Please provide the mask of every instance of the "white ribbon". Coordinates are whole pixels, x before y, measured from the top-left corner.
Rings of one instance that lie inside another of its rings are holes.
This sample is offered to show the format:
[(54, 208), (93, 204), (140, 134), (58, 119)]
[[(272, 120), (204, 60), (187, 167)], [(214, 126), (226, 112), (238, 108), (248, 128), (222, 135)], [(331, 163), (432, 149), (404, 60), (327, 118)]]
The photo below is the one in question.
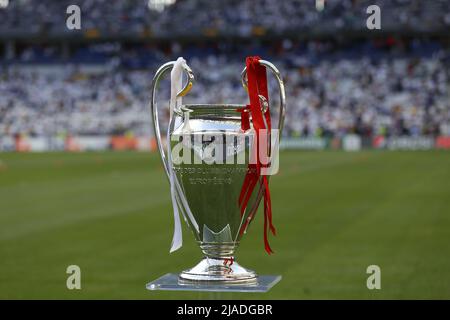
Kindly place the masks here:
[[(170, 124), (167, 130), (167, 140), (168, 166), (170, 185), (171, 198), (174, 215), (174, 232), (170, 252), (173, 252), (182, 247), (182, 232), (179, 209), (176, 199), (176, 195), (175, 174), (172, 167), (172, 163), (170, 137)], [(177, 97), (177, 93), (181, 91), (182, 87), (183, 66), (187, 62), (181, 57), (179, 57), (173, 67), (171, 74), (171, 92), (169, 109), (170, 107), (170, 116), (169, 123), (171, 123), (174, 110), (179, 109), (182, 103), (182, 97)]]

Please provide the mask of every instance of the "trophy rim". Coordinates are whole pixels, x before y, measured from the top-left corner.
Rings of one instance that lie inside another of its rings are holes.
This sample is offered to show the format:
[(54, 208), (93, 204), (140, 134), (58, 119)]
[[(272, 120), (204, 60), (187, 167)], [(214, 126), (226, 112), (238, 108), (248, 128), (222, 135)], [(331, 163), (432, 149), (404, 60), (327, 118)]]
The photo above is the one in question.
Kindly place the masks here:
[(183, 104), (180, 108), (180, 115), (189, 114), (189, 118), (192, 119), (200, 118), (205, 120), (211, 118), (215, 120), (241, 120), (241, 114), (245, 109), (247, 105), (239, 104), (207, 104), (199, 103), (197, 104)]

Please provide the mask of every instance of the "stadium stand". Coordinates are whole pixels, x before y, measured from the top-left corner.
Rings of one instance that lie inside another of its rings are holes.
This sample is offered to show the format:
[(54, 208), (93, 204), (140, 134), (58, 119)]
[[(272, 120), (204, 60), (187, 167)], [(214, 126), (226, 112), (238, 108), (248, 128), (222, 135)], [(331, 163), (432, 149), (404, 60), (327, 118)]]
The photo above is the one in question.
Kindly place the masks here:
[(159, 37), (172, 37), (222, 34), (247, 37), (254, 33), (285, 34), (289, 32), (311, 34), (333, 33), (343, 31), (365, 31), (366, 8), (370, 5), (376, 4), (383, 8), (383, 29), (387, 31), (400, 30), (411, 30), (424, 32), (441, 31), (447, 30), (450, 25), (450, 3), (445, 0), (424, 1), (420, 0), (327, 0), (323, 10), (315, 10), (314, 1), (294, 0), (280, 1), (258, 0), (232, 0), (220, 1), (198, 0), (179, 0), (161, 12), (150, 10), (145, 1), (141, 0), (114, 1), (98, 0), (62, 0), (58, 1), (44, 0), (37, 3), (30, 0), (11, 1), (8, 10), (0, 10), (0, 34), (4, 36), (12, 35), (37, 36), (41, 34), (48, 36), (68, 36), (73, 34), (64, 28), (66, 7), (73, 4), (79, 5), (83, 13), (83, 31), (96, 29), (99, 34), (108, 37), (121, 35), (126, 37), (152, 34)]
[[(269, 54), (270, 49), (261, 47), (256, 50), (275, 62), (283, 71), (287, 85), (289, 104), (285, 134), (292, 136), (341, 136), (351, 132), (369, 136), (376, 134), (391, 135), (450, 135), (449, 51), (443, 49), (436, 43), (414, 41), (407, 44), (378, 44), (366, 42), (345, 49), (337, 48), (327, 42), (286, 43), (278, 54)], [(34, 53), (24, 52), (23, 58), (27, 63), (4, 66), (1, 70), (0, 90), (4, 93), (0, 96), (0, 133), (7, 134), (27, 133), (33, 135), (68, 133), (77, 134), (107, 134), (131, 131), (135, 134), (147, 134), (149, 130), (147, 105), (152, 74), (160, 62), (172, 59), (177, 55), (185, 56), (198, 77), (194, 89), (187, 98), (192, 102), (233, 102), (244, 103), (246, 99), (245, 91), (240, 87), (239, 76), (245, 54), (241, 51), (230, 54), (217, 55), (212, 47), (200, 51), (187, 49), (173, 55), (151, 49), (152, 53), (148, 55), (141, 49), (122, 51), (117, 55), (111, 55), (100, 64), (49, 64), (38, 67), (32, 64)], [(74, 53), (74, 61), (79, 61), (81, 53)], [(140, 69), (145, 64), (149, 69)], [(152, 55), (159, 58), (149, 59)]]
[[(262, 0), (213, 2), (204, 0), (177, 1), (162, 12), (150, 10), (140, 1), (109, 2), (88, 0), (76, 1), (44, 1), (29, 7), (29, 0), (12, 1), (7, 10), (0, 10), (0, 34), (5, 54), (0, 63), (0, 135), (94, 135), (117, 134), (150, 135), (150, 124), (147, 107), (152, 74), (161, 63), (183, 55), (196, 73), (197, 80), (193, 90), (186, 99), (192, 102), (246, 102), (245, 91), (240, 87), (239, 76), (246, 55), (257, 54), (274, 62), (282, 71), (287, 85), (288, 109), (284, 135), (295, 137), (341, 137), (352, 132), (364, 137), (383, 136), (450, 136), (450, 53), (448, 41), (436, 35), (424, 37), (420, 32), (446, 32), (450, 24), (450, 1), (437, 0), (432, 3), (414, 0), (376, 1), (383, 9), (383, 30), (411, 30), (408, 36), (381, 34), (377, 37), (350, 37), (346, 42), (336, 38), (337, 30), (357, 31), (365, 26), (365, 9), (370, 1), (328, 0), (323, 11), (318, 11), (309, 2), (292, 0), (279, 2)], [(82, 30), (99, 29), (99, 39), (73, 43), (69, 41), (71, 34), (65, 27), (65, 9), (69, 3), (78, 3), (83, 11)], [(113, 38), (123, 34), (149, 37), (133, 43)], [(22, 39), (23, 44), (15, 46), (13, 55), (7, 55), (8, 45), (14, 40)], [(314, 39), (314, 35), (328, 33), (333, 36)], [(262, 38), (249, 41), (256, 31)], [(302, 33), (312, 35), (313, 39), (303, 39)], [(219, 36), (225, 34), (236, 36), (226, 39)], [(190, 42), (189, 35), (201, 38)], [(59, 40), (43, 41), (54, 36)], [(181, 42), (164, 38), (177, 37)], [(291, 37), (295, 30), (299, 37)]]

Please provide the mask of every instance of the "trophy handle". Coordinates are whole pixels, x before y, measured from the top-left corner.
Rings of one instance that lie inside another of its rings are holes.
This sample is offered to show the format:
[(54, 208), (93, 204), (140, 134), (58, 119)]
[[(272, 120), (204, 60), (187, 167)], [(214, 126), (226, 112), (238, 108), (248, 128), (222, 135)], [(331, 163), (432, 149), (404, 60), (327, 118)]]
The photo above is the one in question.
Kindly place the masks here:
[[(151, 118), (153, 126), (153, 131), (164, 168), (167, 177), (170, 179), (170, 174), (168, 168), (168, 161), (162, 144), (157, 107), (156, 100), (156, 93), (158, 86), (159, 82), (165, 74), (167, 72), (172, 69), (175, 64), (175, 61), (171, 61), (161, 66), (157, 71), (152, 81), (151, 90), (150, 108), (151, 114)], [(193, 85), (194, 79), (194, 75), (191, 69), (186, 65), (184, 65), (183, 68), (187, 75), (188, 81), (184, 87), (181, 91), (177, 93), (177, 97), (181, 97), (186, 95), (191, 89)], [(174, 110), (174, 112), (180, 115), (182, 114), (180, 110)]]
[[(153, 131), (166, 175), (170, 184), (171, 182), (168, 160), (162, 144), (156, 100), (156, 93), (159, 82), (166, 73), (174, 67), (176, 61), (171, 61), (161, 66), (157, 71), (152, 81), (151, 90), (150, 107), (152, 126), (153, 124)], [(176, 176), (174, 180), (175, 188), (175, 200), (183, 216), (188, 224), (192, 225), (196, 233), (194, 232), (195, 237), (199, 240), (199, 227), (191, 213), (186, 199), (181, 190), (181, 187)], [(181, 97), (187, 94), (192, 88), (194, 80), (194, 75), (190, 67), (185, 64), (182, 67), (187, 75), (188, 81), (181, 91), (177, 93), (177, 97)], [(172, 110), (178, 115), (182, 116), (183, 112), (180, 110)], [(173, 126), (173, 121), (168, 126)], [(167, 137), (168, 141), (171, 137)], [(170, 141), (166, 142), (170, 144)]]
[[(259, 60), (259, 63), (269, 69), (275, 77), (277, 81), (279, 87), (280, 97), (279, 118), (278, 127), (280, 135), (280, 140), (284, 124), (285, 112), (286, 103), (285, 88), (283, 80), (279, 71), (271, 62), (264, 60)], [(245, 66), (241, 74), (241, 81), (244, 88), (248, 91), (247, 82), (247, 69)]]

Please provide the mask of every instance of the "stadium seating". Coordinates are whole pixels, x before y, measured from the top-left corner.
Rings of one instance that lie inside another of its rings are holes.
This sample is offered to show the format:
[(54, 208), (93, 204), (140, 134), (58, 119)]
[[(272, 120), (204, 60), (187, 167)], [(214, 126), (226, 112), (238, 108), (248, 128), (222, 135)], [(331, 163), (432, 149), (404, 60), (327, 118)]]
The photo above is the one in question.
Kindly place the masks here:
[[(41, 1), (30, 6), (30, 1), (11, 1), (7, 9), (0, 10), (0, 37), (6, 42), (20, 37), (25, 43), (17, 48), (15, 56), (0, 58), (0, 136), (25, 134), (33, 136), (71, 134), (82, 135), (131, 134), (148, 137), (151, 131), (147, 106), (152, 75), (158, 66), (179, 56), (186, 58), (196, 74), (197, 82), (185, 101), (196, 102), (246, 102), (246, 95), (239, 82), (239, 75), (247, 55), (259, 55), (274, 62), (281, 70), (287, 85), (288, 108), (284, 135), (296, 137), (340, 137), (354, 132), (364, 137), (383, 136), (450, 135), (450, 52), (446, 43), (438, 38), (420, 37), (421, 32), (446, 32), (450, 24), (450, 2), (441, 0), (430, 2), (414, 0), (376, 1), (383, 9), (383, 28), (386, 32), (404, 30), (412, 32), (406, 37), (384, 35), (363, 40), (337, 41), (336, 33), (346, 35), (365, 26), (365, 8), (372, 2), (364, 0), (328, 0), (323, 11), (319, 11), (307, 1), (230, 0), (226, 1), (191, 0), (177, 1), (162, 12), (151, 10), (139, 0), (113, 2), (86, 0), (75, 1), (83, 11), (83, 31), (99, 29), (99, 40), (74, 44), (65, 26), (65, 9), (72, 1)], [(149, 35), (153, 42), (141, 40), (132, 45), (116, 35), (125, 35), (130, 38)], [(333, 35), (317, 40), (291, 36), (294, 31), (302, 35)], [(268, 41), (251, 41), (249, 37), (255, 34), (271, 36)], [(38, 39), (60, 36), (50, 44)], [(161, 95), (168, 97), (168, 87), (163, 85)], [(226, 41), (219, 36), (226, 34), (233, 37)], [(195, 41), (187, 40), (192, 36), (197, 37)]]
[(123, 36), (127, 37), (152, 35), (158, 37), (173, 37), (223, 34), (247, 37), (253, 34), (260, 34), (311, 33), (335, 33), (343, 30), (360, 31), (365, 28), (366, 7), (374, 3), (383, 8), (383, 30), (412, 30), (420, 32), (445, 32), (450, 25), (450, 2), (443, 0), (424, 1), (415, 0), (327, 0), (323, 10), (317, 11), (312, 1), (294, 0), (275, 1), (259, 0), (231, 0), (221, 1), (199, 0), (179, 0), (162, 12), (149, 9), (142, 0), (113, 1), (97, 0), (62, 0), (58, 1), (44, 0), (31, 4), (29, 0), (21, 1), (11, 1), (7, 10), (0, 10), (0, 36), (29, 35), (31, 31), (35, 36), (44, 34), (51, 37), (69, 36), (68, 30), (62, 27), (65, 23), (67, 6), (77, 4), (81, 8), (83, 20), (83, 33), (90, 30), (96, 30), (95, 35), (100, 37)]

